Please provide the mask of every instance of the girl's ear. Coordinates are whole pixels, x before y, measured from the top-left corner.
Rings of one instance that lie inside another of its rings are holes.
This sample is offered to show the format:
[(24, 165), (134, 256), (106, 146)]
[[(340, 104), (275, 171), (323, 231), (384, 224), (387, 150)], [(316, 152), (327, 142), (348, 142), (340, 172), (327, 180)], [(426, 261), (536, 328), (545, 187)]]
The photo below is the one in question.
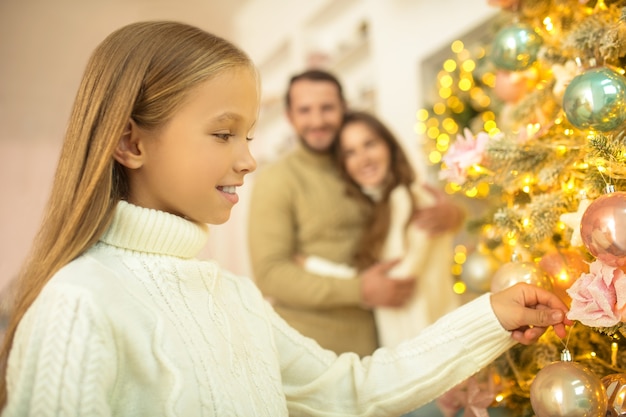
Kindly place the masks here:
[(118, 143), (113, 155), (116, 160), (122, 165), (127, 168), (132, 169), (140, 168), (143, 164), (144, 153), (140, 137), (140, 130), (133, 120), (130, 119)]

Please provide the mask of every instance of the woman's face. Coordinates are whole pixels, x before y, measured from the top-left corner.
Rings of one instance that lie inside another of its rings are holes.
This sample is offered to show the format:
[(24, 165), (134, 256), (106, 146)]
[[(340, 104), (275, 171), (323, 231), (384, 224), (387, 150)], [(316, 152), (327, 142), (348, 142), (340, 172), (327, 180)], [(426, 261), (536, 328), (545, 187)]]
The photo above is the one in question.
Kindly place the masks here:
[(129, 170), (130, 191), (129, 202), (140, 206), (164, 211), (202, 223), (221, 224), (229, 218), (232, 207), (238, 202), (237, 188), (243, 185), (245, 175), (255, 170), (256, 163), (249, 150), (249, 141), (252, 136), (258, 113), (259, 98), (256, 78), (250, 69), (244, 68), (219, 75), (201, 84), (189, 93), (188, 98), (165, 125), (155, 130), (143, 130), (135, 126), (135, 134), (139, 135), (143, 154), (142, 165), (136, 169)]
[(339, 139), (340, 143), (340, 149), (343, 156), (344, 167), (349, 176), (361, 187), (375, 187), (382, 186), (387, 178), (390, 168), (390, 151), (385, 141), (372, 129), (364, 122), (358, 121), (347, 123), (341, 130)]

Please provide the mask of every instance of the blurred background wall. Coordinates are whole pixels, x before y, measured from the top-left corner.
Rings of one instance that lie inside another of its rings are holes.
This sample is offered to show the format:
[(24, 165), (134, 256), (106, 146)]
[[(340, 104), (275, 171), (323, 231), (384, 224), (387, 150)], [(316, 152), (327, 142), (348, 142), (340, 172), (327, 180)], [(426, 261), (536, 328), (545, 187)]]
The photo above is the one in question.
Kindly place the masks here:
[[(259, 66), (263, 83), (263, 95), (259, 126), (252, 146), (261, 167), (292, 146), (295, 140), (283, 116), (282, 98), (289, 75), (311, 66), (324, 67), (336, 72), (344, 84), (350, 105), (374, 111), (391, 126), (404, 143), (417, 164), (422, 160), (414, 129), (415, 115), (427, 87), (422, 84), (422, 63), (447, 47), (456, 38), (478, 27), (496, 12), (483, 0), (271, 0), (46, 0), (0, 0), (0, 288), (16, 275), (38, 227), (48, 195), (70, 108), (85, 64), (92, 50), (110, 32), (123, 25), (137, 20), (168, 19), (190, 23), (229, 39), (247, 51)], [(245, 226), (247, 214), (247, 197), (254, 175), (239, 192), (241, 198), (228, 224), (212, 227), (210, 240), (202, 255), (214, 257), (236, 273), (249, 275)]]

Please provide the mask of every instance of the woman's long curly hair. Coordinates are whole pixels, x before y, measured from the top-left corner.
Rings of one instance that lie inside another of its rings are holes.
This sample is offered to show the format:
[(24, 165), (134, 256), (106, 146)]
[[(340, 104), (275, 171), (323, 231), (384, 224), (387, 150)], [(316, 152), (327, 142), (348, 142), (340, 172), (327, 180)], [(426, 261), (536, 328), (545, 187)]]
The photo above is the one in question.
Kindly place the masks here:
[[(360, 111), (346, 113), (343, 124), (333, 148), (333, 152), (340, 171), (347, 184), (347, 194), (362, 201), (367, 205), (371, 206), (371, 216), (358, 246), (355, 258), (355, 264), (359, 270), (365, 269), (380, 260), (382, 248), (390, 223), (390, 195), (392, 190), (398, 186), (410, 188), (416, 179), (415, 172), (398, 140), (386, 125), (371, 113)], [(384, 141), (389, 150), (390, 156), (390, 171), (382, 190), (380, 202), (372, 200), (348, 174), (345, 167), (345, 156), (342, 150), (341, 141), (342, 132), (347, 126), (358, 123), (363, 124), (378, 137)], [(412, 193), (412, 212), (418, 206)]]

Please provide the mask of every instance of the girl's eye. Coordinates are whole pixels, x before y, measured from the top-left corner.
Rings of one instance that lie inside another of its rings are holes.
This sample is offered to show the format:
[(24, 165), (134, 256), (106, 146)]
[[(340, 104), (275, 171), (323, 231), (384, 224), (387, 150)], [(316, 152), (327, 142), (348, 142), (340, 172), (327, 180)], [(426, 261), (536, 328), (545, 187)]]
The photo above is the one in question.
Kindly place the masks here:
[(213, 135), (218, 138), (227, 141), (230, 137), (235, 136), (230, 133), (214, 133)]

